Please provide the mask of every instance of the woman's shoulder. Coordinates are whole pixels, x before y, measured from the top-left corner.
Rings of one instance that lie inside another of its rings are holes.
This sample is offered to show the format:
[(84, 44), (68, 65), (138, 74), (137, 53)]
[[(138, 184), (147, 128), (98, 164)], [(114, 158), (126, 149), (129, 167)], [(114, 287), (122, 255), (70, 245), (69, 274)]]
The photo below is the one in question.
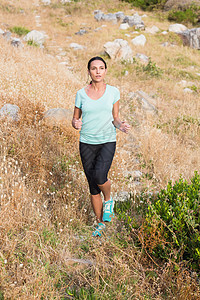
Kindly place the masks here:
[(108, 90), (112, 92), (119, 93), (119, 89), (117, 87), (113, 86), (107, 84), (107, 86)]
[(77, 91), (77, 94), (81, 94), (84, 93), (86, 87), (83, 87)]

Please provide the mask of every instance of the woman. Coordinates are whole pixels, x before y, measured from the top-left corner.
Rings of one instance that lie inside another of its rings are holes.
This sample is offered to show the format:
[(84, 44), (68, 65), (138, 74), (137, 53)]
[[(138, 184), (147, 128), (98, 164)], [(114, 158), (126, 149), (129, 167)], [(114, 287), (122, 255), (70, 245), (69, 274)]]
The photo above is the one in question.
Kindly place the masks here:
[[(127, 123), (120, 121), (119, 116), (119, 104), (120, 94), (117, 88), (104, 83), (104, 79), (107, 72), (107, 67), (106, 63), (102, 58), (97, 56), (90, 59), (88, 63), (88, 73), (91, 78), (90, 84), (86, 87), (79, 90), (76, 95), (74, 113), (72, 121), (72, 126), (77, 130), (81, 129), (80, 134), (80, 144), (79, 149), (83, 167), (89, 186), (91, 197), (91, 201), (98, 225), (92, 235), (95, 236), (100, 236), (106, 227), (105, 222), (110, 222), (114, 214), (114, 202), (111, 196), (111, 183), (107, 176), (109, 170), (114, 156), (116, 145), (116, 128), (126, 133), (127, 133), (130, 127)], [(103, 204), (100, 193), (103, 192), (104, 200)]]

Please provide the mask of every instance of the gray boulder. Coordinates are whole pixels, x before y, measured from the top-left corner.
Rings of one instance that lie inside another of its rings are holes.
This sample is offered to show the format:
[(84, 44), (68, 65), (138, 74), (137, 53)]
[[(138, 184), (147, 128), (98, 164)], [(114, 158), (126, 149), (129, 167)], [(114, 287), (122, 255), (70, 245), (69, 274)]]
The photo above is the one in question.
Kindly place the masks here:
[(154, 104), (155, 100), (147, 94), (145, 92), (141, 91), (137, 91), (136, 93), (133, 92), (129, 93), (130, 100), (131, 99), (136, 99), (139, 105), (142, 109), (144, 111), (147, 113), (153, 114), (153, 115), (157, 114), (158, 111)]
[(133, 56), (132, 50), (128, 44), (128, 42), (122, 39), (117, 39), (112, 42), (108, 42), (105, 44), (104, 45), (104, 49), (111, 59), (118, 60), (122, 60), (131, 61), (133, 60), (132, 56)]
[(185, 25), (181, 24), (171, 24), (169, 27), (169, 32), (173, 32), (177, 33), (187, 30), (187, 27)]
[(130, 27), (133, 27), (134, 25), (135, 29), (144, 29), (145, 27), (144, 22), (143, 22), (141, 17), (137, 14), (139, 13), (136, 13), (132, 16), (127, 16), (123, 19), (123, 23), (128, 23)]
[(200, 49), (200, 28), (196, 28), (188, 30), (187, 30), (178, 33), (181, 38), (182, 38), (184, 47), (185, 46), (188, 46), (195, 49)]
[(138, 36), (131, 40), (131, 42), (134, 44), (132, 45), (139, 46), (144, 46), (146, 42), (146, 37), (142, 34)]
[(96, 12), (94, 16), (94, 17), (97, 21), (101, 21), (103, 16), (104, 15), (102, 11), (101, 12), (100, 10)]
[(104, 21), (110, 21), (114, 23), (117, 23), (117, 18), (115, 14), (110, 13), (108, 14), (103, 14), (101, 19)]
[(19, 116), (18, 114), (20, 109), (19, 108), (17, 105), (9, 104), (5, 104), (0, 110), (0, 118), (5, 118), (5, 117), (9, 120), (13, 121), (17, 121), (19, 120)]
[(4, 32), (0, 27), (0, 35), (3, 35), (4, 33)]
[(115, 14), (118, 21), (122, 21), (125, 17), (124, 13), (120, 11), (116, 13)]
[(33, 30), (29, 32), (24, 38), (24, 40), (28, 42), (28, 41), (32, 41), (33, 42), (41, 47), (42, 47), (44, 42), (45, 42), (46, 37), (44, 33), (36, 30)]

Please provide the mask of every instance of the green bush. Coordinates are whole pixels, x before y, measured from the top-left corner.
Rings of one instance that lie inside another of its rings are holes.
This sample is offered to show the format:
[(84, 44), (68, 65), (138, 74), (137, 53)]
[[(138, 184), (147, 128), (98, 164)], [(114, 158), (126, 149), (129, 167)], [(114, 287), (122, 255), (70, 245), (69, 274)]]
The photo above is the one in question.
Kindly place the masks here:
[(15, 26), (11, 28), (10, 27), (10, 31), (13, 33), (15, 33), (20, 36), (28, 34), (30, 31), (30, 30), (24, 27)]
[(180, 23), (191, 23), (194, 25), (196, 25), (200, 20), (200, 8), (199, 8), (192, 6), (191, 7), (184, 10), (174, 10), (170, 11), (168, 15), (168, 19), (171, 21), (174, 21)]
[(139, 7), (144, 10), (152, 10), (157, 8), (161, 8), (160, 9), (164, 7), (164, 4), (168, 1), (166, 0), (121, 0), (123, 1), (131, 3), (133, 6), (138, 7)]
[(200, 176), (196, 171), (190, 183), (189, 183), (181, 177), (178, 182), (173, 185), (169, 182), (166, 189), (161, 190), (156, 196), (143, 197), (143, 200), (141, 204), (141, 197), (136, 211), (139, 211), (138, 206), (144, 209), (144, 213), (142, 215), (142, 219), (138, 223), (138, 218), (133, 211), (134, 205), (123, 207), (116, 207), (116, 210), (120, 219), (124, 221), (126, 226), (134, 239), (137, 237), (141, 246), (152, 256), (160, 260), (166, 261), (170, 260), (176, 263), (185, 261), (192, 270), (199, 271), (200, 269)]

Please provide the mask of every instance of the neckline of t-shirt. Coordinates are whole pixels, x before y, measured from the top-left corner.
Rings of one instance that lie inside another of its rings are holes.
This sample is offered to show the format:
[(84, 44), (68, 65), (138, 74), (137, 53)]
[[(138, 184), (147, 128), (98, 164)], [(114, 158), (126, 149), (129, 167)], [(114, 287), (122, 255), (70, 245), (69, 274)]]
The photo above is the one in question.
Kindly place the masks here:
[(87, 94), (85, 90), (85, 88), (83, 88), (84, 92), (88, 98), (92, 101), (96, 101), (94, 102), (98, 101), (104, 97), (107, 91), (108, 84), (106, 84), (106, 87), (103, 95), (99, 98), (95, 100), (95, 99), (90, 98)]

